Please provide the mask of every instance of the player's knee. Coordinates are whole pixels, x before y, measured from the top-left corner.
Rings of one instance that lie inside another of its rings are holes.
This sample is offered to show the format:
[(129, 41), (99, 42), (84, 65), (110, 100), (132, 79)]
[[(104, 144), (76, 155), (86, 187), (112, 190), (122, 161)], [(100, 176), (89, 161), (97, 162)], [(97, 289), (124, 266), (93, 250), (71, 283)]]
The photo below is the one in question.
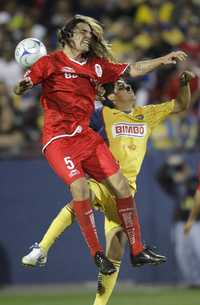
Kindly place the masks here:
[(120, 198), (127, 197), (131, 196), (131, 192), (128, 182), (128, 180), (122, 175), (120, 173), (116, 180), (116, 184), (115, 193), (116, 197)]
[(117, 244), (119, 245), (114, 249), (111, 247), (108, 251), (107, 255), (109, 259), (116, 261), (120, 261), (122, 258), (124, 252), (121, 246), (122, 245)]
[[(125, 246), (126, 242), (126, 239), (122, 238), (123, 237), (123, 233), (124, 232), (120, 231), (116, 233), (115, 234), (111, 239), (110, 238), (108, 234), (107, 236), (107, 240), (109, 244), (109, 248), (108, 246), (106, 253), (107, 251), (107, 256), (112, 260), (120, 261), (121, 260), (124, 253)], [(110, 242), (108, 241), (110, 240)]]
[(118, 198), (122, 198), (131, 196), (131, 192), (128, 182), (127, 184), (126, 179), (124, 179), (125, 181), (122, 181), (119, 183), (116, 195)]
[(72, 194), (73, 199), (78, 201), (81, 200), (85, 200), (89, 198), (90, 194), (88, 184), (86, 179), (85, 178), (81, 178), (73, 182), (70, 186), (70, 190)]

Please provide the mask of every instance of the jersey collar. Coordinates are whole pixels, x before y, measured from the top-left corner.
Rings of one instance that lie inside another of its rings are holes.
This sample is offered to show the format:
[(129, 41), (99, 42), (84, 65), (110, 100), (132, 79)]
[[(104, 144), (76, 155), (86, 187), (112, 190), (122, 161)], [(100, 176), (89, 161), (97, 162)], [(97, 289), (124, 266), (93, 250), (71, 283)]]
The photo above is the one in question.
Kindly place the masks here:
[(87, 58), (85, 61), (81, 62), (77, 61), (74, 59), (68, 56), (64, 53), (65, 52), (61, 50), (62, 53), (64, 57), (65, 57), (71, 61), (82, 66), (86, 64), (87, 62)]

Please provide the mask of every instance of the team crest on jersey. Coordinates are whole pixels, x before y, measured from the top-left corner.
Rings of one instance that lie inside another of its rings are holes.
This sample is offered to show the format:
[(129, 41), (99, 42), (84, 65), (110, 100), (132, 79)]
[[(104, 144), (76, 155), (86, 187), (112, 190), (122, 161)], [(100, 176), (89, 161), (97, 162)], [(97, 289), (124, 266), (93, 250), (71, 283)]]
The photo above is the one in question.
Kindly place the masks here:
[(99, 64), (95, 64), (95, 71), (98, 77), (102, 77), (103, 71), (102, 72), (102, 68)]
[(73, 68), (66, 66), (64, 67), (62, 67), (61, 71), (65, 73), (75, 73), (75, 70)]
[(120, 136), (127, 137), (144, 137), (146, 134), (146, 124), (142, 123), (129, 123), (121, 122), (112, 125), (112, 133), (113, 137), (122, 137)]

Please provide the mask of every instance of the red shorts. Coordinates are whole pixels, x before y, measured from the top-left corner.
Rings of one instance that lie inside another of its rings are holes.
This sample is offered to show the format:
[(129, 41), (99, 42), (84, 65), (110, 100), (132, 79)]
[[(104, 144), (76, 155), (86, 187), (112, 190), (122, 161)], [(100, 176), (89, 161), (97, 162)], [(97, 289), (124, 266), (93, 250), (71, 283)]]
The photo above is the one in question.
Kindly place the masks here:
[(114, 174), (119, 170), (119, 167), (108, 147), (103, 140), (98, 134), (93, 131), (89, 129), (89, 131), (79, 134), (70, 138), (61, 138), (54, 141), (47, 146), (44, 153), (46, 158), (48, 162), (55, 172), (66, 184), (70, 184), (81, 177), (84, 177), (86, 173), (91, 177), (98, 181), (101, 181)]
[(197, 190), (200, 191), (200, 182), (197, 187)]

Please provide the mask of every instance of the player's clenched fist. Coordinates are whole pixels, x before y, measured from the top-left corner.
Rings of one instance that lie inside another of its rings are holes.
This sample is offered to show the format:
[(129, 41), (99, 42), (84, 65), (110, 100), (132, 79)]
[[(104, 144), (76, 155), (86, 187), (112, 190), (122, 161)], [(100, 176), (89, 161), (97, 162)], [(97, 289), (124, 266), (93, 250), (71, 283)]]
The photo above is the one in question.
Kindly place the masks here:
[(193, 72), (189, 71), (184, 71), (180, 76), (180, 81), (182, 85), (187, 85), (187, 83), (189, 83), (194, 77), (195, 79), (195, 74)]
[(164, 56), (163, 57), (163, 64), (165, 65), (172, 64), (176, 64), (178, 60), (179, 61), (183, 61), (186, 60), (187, 56), (187, 54), (185, 52), (181, 51), (176, 51), (172, 52)]
[(14, 90), (15, 94), (20, 95), (24, 93), (27, 89), (31, 89), (33, 86), (33, 84), (30, 77), (25, 77), (23, 80), (19, 81), (18, 85), (14, 88)]

